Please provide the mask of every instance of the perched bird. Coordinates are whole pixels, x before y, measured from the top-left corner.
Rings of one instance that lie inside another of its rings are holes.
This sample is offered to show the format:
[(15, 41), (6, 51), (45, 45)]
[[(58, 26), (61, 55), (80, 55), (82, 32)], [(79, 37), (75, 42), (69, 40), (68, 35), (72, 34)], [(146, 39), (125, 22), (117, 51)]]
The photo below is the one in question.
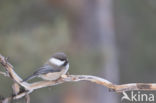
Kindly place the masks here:
[(27, 81), (36, 77), (39, 77), (43, 79), (44, 80), (56, 80), (61, 77), (61, 75), (67, 74), (65, 73), (68, 71), (69, 67), (69, 63), (67, 57), (64, 53), (60, 52), (56, 53), (42, 66), (44, 67), (41, 67), (31, 75), (23, 80), (24, 81), (22, 82)]

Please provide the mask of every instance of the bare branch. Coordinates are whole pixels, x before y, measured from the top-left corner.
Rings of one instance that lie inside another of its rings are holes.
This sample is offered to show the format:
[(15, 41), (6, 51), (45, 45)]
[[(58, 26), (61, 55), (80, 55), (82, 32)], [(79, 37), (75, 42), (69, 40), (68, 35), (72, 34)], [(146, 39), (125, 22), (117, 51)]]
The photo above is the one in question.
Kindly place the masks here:
[(9, 103), (11, 101), (12, 97), (7, 97), (9, 98), (5, 98), (2, 102), (3, 103)]
[[(20, 82), (22, 81), (22, 78), (18, 76), (16, 72), (14, 70), (12, 65), (1, 55), (0, 56), (0, 63), (4, 66), (6, 70), (9, 74), (9, 76), (16, 84), (14, 84), (13, 89), (16, 95), (11, 97), (6, 98), (2, 101), (5, 103), (7, 103), (6, 101), (13, 99), (19, 99), (25, 96), (27, 97), (27, 103), (31, 102), (30, 101), (30, 98), (27, 96), (35, 90), (46, 87), (51, 86), (57, 85), (62, 83), (69, 82), (87, 81), (93, 82), (100, 85), (104, 86), (115, 92), (131, 91), (134, 90), (146, 90), (150, 91), (152, 90), (156, 90), (156, 83), (133, 83), (118, 85), (116, 85), (105, 79), (99, 77), (88, 75), (62, 75), (58, 80), (54, 81), (41, 81), (33, 83), (24, 82)], [(24, 88), (25, 90), (21, 92), (19, 89), (21, 88), (19, 86), (25, 87)], [(2, 73), (0, 72), (2, 75), (3, 73), (2, 71)]]
[(26, 103), (30, 103), (30, 96), (28, 94), (25, 96), (26, 102)]
[(117, 92), (129, 91), (136, 90), (150, 91), (155, 91), (156, 89), (156, 83), (129, 83), (129, 84), (115, 85), (115, 89), (113, 89)]
[(0, 75), (1, 74), (5, 76), (9, 77), (9, 75), (7, 73), (0, 71)]
[(20, 86), (16, 83), (15, 82), (12, 86), (13, 94), (15, 95), (19, 94), (20, 90)]
[(9, 74), (10, 78), (17, 83), (22, 86), (26, 89), (29, 90), (29, 84), (25, 82), (21, 82), (22, 80), (22, 78), (16, 74), (16, 73), (13, 68), (13, 67), (7, 60), (7, 59), (0, 54), (0, 63), (4, 66), (6, 70)]

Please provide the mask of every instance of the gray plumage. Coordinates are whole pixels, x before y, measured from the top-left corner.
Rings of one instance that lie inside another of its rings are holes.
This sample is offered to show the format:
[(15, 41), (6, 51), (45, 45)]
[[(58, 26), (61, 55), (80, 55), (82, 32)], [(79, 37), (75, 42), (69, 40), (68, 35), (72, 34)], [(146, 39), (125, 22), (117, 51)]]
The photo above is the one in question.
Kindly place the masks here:
[(38, 77), (39, 75), (46, 74), (50, 72), (60, 72), (61, 70), (62, 69), (57, 69), (51, 68), (53, 67), (47, 64), (44, 65), (44, 66), (40, 68), (31, 75), (24, 79), (23, 82), (26, 81), (33, 79), (34, 77)]
[(61, 75), (66, 73), (69, 67), (69, 64), (67, 58), (65, 54), (61, 52), (57, 52), (59, 53), (55, 53), (48, 61), (45, 65), (42, 65), (44, 66), (40, 68), (31, 75), (24, 79), (23, 82), (26, 81), (27, 81), (36, 77), (41, 77), (42, 79), (49, 80), (54, 80), (60, 77)]

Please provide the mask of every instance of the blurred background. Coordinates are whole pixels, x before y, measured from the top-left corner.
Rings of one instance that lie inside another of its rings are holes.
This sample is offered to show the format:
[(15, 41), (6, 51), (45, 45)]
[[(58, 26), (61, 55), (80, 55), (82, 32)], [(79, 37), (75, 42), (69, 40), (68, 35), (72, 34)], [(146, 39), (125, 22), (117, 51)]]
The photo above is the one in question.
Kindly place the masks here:
[[(69, 70), (70, 74), (80, 74), (93, 75), (105, 78), (114, 83), (119, 84), (135, 82), (156, 82), (156, 41), (156, 0), (0, 0), (0, 53), (5, 56), (9, 57), (9, 61), (13, 64), (17, 73), (23, 78), (25, 78), (46, 62), (52, 54), (59, 51), (65, 52), (68, 56), (70, 64), (70, 68)], [(37, 90), (30, 95), (31, 99), (31, 103), (121, 103), (120, 94), (109, 92), (107, 88), (101, 86), (90, 82), (82, 81), (83, 82), (71, 83), (66, 83), (55, 86)], [(9, 79), (0, 75), (0, 95), (7, 96), (11, 95), (12, 91), (11, 89), (12, 81)], [(23, 103), (24, 99), (13, 102)]]

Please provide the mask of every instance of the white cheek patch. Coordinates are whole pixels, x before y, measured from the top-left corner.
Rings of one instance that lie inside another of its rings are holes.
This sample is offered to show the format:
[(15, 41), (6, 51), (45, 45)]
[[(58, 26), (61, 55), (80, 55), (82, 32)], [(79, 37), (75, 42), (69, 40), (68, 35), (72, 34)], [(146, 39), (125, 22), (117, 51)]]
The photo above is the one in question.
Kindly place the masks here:
[(63, 65), (65, 61), (62, 61), (55, 58), (51, 58), (49, 61), (53, 64), (54, 64), (58, 66), (59, 66)]

